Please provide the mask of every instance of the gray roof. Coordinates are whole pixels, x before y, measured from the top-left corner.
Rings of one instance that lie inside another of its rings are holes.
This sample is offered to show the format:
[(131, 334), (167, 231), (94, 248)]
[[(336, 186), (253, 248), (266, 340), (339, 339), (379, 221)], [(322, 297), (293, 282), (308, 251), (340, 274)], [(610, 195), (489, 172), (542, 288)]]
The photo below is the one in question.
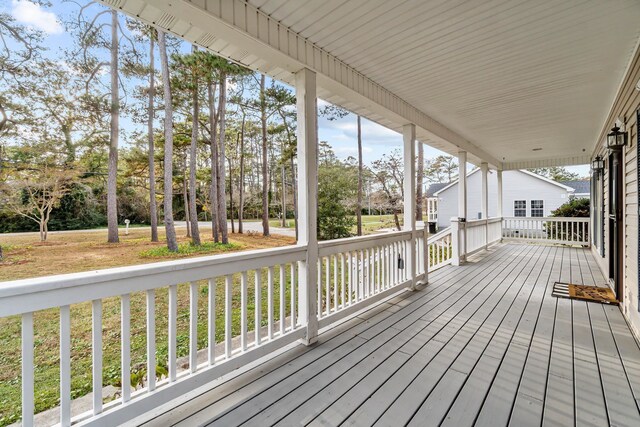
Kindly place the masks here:
[(451, 183), (432, 183), (434, 184), (430, 184), (427, 190), (427, 197), (433, 197), (436, 192), (442, 189), (450, 184)]
[(560, 181), (561, 184), (565, 185), (574, 189), (576, 194), (581, 194), (590, 193), (590, 181), (580, 180), (578, 181)]

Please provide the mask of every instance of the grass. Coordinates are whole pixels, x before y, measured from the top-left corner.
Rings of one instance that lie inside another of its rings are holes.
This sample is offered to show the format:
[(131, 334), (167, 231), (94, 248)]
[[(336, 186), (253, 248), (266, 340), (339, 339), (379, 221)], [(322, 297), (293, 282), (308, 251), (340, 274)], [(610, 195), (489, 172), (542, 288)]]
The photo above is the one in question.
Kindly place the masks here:
[[(294, 244), (293, 238), (281, 236), (264, 237), (257, 235), (230, 235), (231, 244), (223, 245), (207, 242), (200, 248), (192, 246), (185, 237), (180, 237), (180, 251), (176, 254), (166, 251), (164, 243), (149, 243), (148, 230), (135, 228), (127, 235), (121, 234), (121, 242), (117, 244), (106, 244), (106, 231), (51, 234), (47, 243), (40, 243), (36, 233), (0, 237), (6, 259), (0, 263), (0, 280), (10, 280), (128, 265), (241, 250), (266, 248)], [(36, 413), (59, 405), (59, 309), (50, 309), (34, 313)], [(20, 420), (21, 393), (20, 317), (0, 318), (0, 427)], [(91, 303), (71, 305), (72, 379), (72, 398), (83, 396), (91, 391)], [(108, 298), (103, 301), (103, 384), (119, 386), (120, 380), (120, 298)], [(142, 369), (146, 358), (146, 302), (144, 293), (133, 293), (131, 297), (131, 360), (134, 373)], [(167, 361), (167, 339), (168, 287), (156, 290), (156, 330), (157, 360), (161, 365)], [(178, 357), (188, 354), (189, 302), (189, 284), (179, 284), (178, 289)], [(207, 304), (208, 282), (199, 282), (198, 317), (198, 348), (207, 347)], [(239, 334), (240, 302), (240, 275), (234, 275), (232, 299), (233, 335)], [(222, 341), (224, 333), (224, 307), (219, 296), (216, 308), (216, 341)], [(254, 274), (249, 272), (248, 312), (251, 319), (256, 305), (253, 282)], [(279, 315), (280, 275), (276, 273), (274, 283), (276, 319)], [(289, 285), (291, 272), (287, 269), (285, 273), (286, 310), (290, 311)], [(215, 281), (217, 295), (224, 295), (224, 281), (219, 279)], [(263, 316), (262, 323), (266, 324), (266, 291), (261, 303)], [(262, 271), (263, 287), (267, 285), (266, 271)], [(208, 233), (205, 229), (201, 236), (208, 238)], [(177, 229), (181, 235), (185, 229)]]
[(237, 251), (242, 248), (242, 244), (232, 243), (225, 244), (214, 242), (205, 242), (200, 245), (195, 245), (190, 242), (178, 244), (178, 252), (172, 252), (165, 246), (149, 249), (141, 252), (140, 256), (144, 258), (175, 258), (181, 255), (189, 255), (216, 252), (216, 253)]

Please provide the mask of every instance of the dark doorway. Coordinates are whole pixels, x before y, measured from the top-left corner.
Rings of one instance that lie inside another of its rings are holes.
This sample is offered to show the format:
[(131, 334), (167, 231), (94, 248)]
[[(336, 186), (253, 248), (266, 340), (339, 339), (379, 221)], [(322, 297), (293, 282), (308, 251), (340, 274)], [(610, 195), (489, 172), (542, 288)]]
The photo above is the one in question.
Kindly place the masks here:
[(609, 276), (613, 283), (613, 288), (619, 301), (623, 300), (623, 238), (622, 219), (624, 198), (623, 191), (623, 176), (622, 153), (621, 149), (613, 149), (609, 155), (609, 171), (609, 236), (608, 242), (609, 250)]

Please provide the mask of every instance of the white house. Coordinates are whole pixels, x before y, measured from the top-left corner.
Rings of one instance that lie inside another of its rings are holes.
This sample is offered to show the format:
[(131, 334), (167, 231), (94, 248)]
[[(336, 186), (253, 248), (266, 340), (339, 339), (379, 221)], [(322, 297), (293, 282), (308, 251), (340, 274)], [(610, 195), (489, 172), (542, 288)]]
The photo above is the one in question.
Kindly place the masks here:
[[(551, 213), (576, 193), (573, 187), (552, 180), (524, 170), (503, 171), (503, 217), (548, 217)], [(428, 221), (437, 223), (439, 229), (450, 226), (451, 217), (458, 217), (458, 180), (446, 184), (432, 184), (427, 192), (430, 201), (429, 206), (431, 213)], [(477, 168), (467, 174), (467, 220), (481, 219), (481, 170)], [(497, 175), (494, 171), (490, 171), (488, 178), (488, 217), (497, 217), (497, 194), (498, 190)], [(433, 215), (434, 206), (437, 211), (437, 215)]]

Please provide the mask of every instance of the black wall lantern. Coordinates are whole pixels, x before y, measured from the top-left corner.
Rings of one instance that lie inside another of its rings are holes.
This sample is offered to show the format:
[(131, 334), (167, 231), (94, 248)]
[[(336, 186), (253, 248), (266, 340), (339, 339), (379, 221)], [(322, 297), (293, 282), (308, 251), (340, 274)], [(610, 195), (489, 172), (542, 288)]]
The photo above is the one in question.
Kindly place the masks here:
[(627, 132), (621, 132), (619, 127), (615, 124), (610, 133), (607, 136), (607, 148), (612, 149), (610, 150), (616, 149), (620, 149), (627, 144)]
[(596, 174), (600, 172), (604, 169), (604, 160), (599, 156), (598, 156), (593, 159), (591, 166), (592, 171)]

